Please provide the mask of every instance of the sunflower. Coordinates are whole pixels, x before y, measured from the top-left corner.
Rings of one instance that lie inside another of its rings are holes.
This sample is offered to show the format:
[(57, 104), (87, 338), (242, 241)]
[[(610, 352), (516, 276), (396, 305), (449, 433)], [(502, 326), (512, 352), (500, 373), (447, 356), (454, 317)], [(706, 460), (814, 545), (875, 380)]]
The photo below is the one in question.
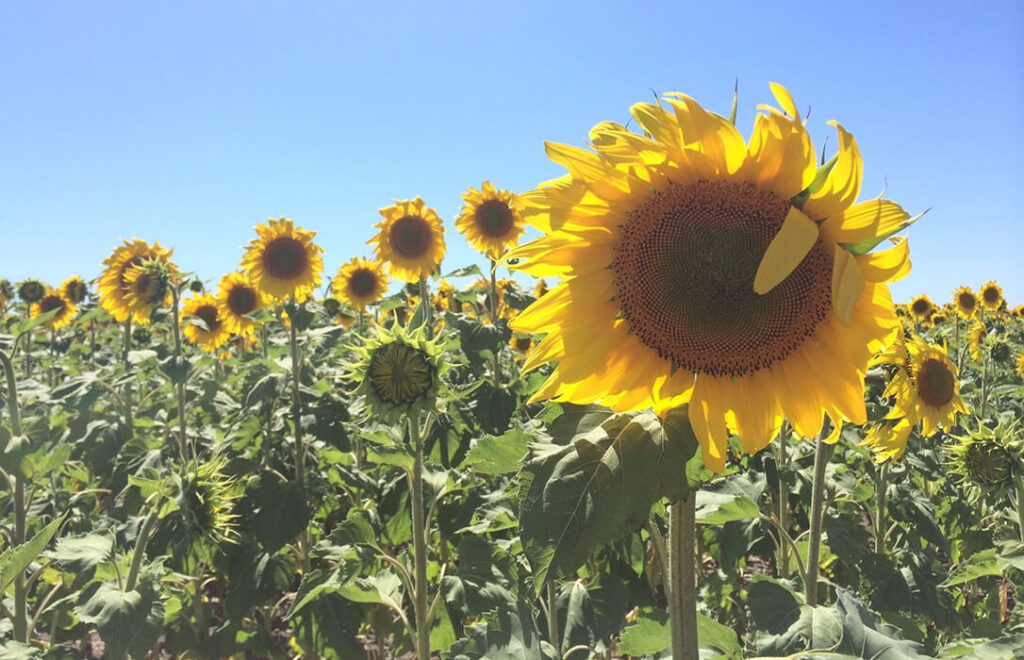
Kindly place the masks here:
[(947, 463), (952, 473), (966, 487), (970, 500), (975, 501), (986, 495), (993, 501), (1006, 501), (1010, 492), (1014, 489), (1017, 476), (1024, 471), (1024, 456), (1020, 439), (1020, 426), (1018, 421), (1000, 423), (993, 429), (978, 420), (977, 430), (968, 430), (966, 436), (956, 436), (957, 442), (949, 450), (950, 455)]
[(559, 360), (559, 364), (531, 400), (553, 399), (581, 403), (599, 401), (619, 412), (653, 406), (660, 414), (689, 400), (689, 418), (702, 447), (703, 460), (714, 471), (724, 470), (729, 428), (737, 432), (747, 453), (768, 445), (785, 414), (799, 434), (812, 438), (822, 429), (824, 412), (838, 423), (843, 417), (864, 424), (863, 380), (868, 361), (898, 324), (887, 283), (909, 272), (909, 245), (901, 237), (886, 251), (872, 252), (874, 247), (913, 221), (899, 205), (881, 198), (856, 204), (863, 166), (855, 139), (837, 123), (839, 154), (819, 170), (813, 146), (789, 92), (774, 83), (772, 88), (785, 113), (771, 108), (757, 117), (749, 145), (729, 120), (707, 111), (684, 94), (667, 94), (662, 105), (639, 103), (631, 109), (645, 136), (605, 121), (589, 133), (596, 153), (567, 145), (547, 144), (548, 155), (570, 173), (522, 196), (524, 219), (546, 235), (507, 254), (506, 261), (536, 277), (559, 277), (563, 281), (509, 324), (515, 331), (548, 335), (530, 353), (525, 369)]
[(367, 243), (375, 246), (375, 259), (388, 263), (389, 274), (406, 282), (414, 283), (431, 275), (439, 265), (445, 254), (444, 229), (440, 218), (434, 209), (427, 207), (420, 197), (413, 200), (396, 200), (395, 205), (381, 209), (380, 214), (384, 219), (375, 226), (380, 231)]
[(987, 335), (987, 328), (982, 322), (976, 321), (972, 326), (968, 334), (971, 357), (976, 361), (982, 361), (983, 357), (982, 349), (982, 345)]
[(532, 291), (532, 295), (536, 298), (540, 298), (547, 293), (549, 289), (546, 282), (543, 278), (538, 280)]
[(1024, 380), (1024, 352), (1022, 352), (1017, 355), (1015, 362), (1015, 368), (1018, 375)]
[(173, 250), (161, 247), (158, 241), (151, 245), (139, 239), (124, 240), (122, 245), (117, 247), (104, 261), (105, 268), (98, 281), (98, 291), (102, 308), (112, 315), (117, 322), (122, 323), (131, 318), (137, 323), (144, 325), (149, 323), (150, 312), (148, 308), (135, 313), (125, 297), (129, 292), (126, 276), (131, 267), (141, 265), (146, 259), (155, 259), (167, 264), (172, 274), (177, 271), (170, 259)]
[(187, 339), (208, 352), (214, 352), (229, 339), (231, 332), (226, 323), (217, 300), (211, 294), (199, 294), (183, 302), (181, 316), (185, 319), (184, 332)]
[(30, 315), (33, 318), (56, 310), (56, 314), (45, 323), (46, 327), (55, 330), (59, 330), (72, 322), (77, 312), (77, 306), (59, 290), (50, 289), (37, 301), (31, 304)]
[(912, 300), (908, 307), (913, 318), (918, 321), (926, 321), (935, 308), (934, 304), (926, 294), (921, 294)]
[(455, 297), (456, 291), (454, 287), (446, 279), (442, 279), (439, 283), (433, 298), (434, 307), (436, 311), (441, 312), (449, 311), (455, 308), (457, 302)]
[(68, 278), (62, 283), (59, 290), (65, 298), (77, 305), (84, 300), (88, 292), (86, 283), (81, 276), (76, 275)]
[(219, 284), (216, 299), (218, 307), (218, 316), (228, 332), (248, 337), (254, 333), (256, 323), (248, 315), (266, 306), (266, 300), (264, 294), (258, 289), (246, 273), (238, 272), (233, 272), (222, 277)]
[(385, 294), (389, 284), (384, 269), (384, 264), (379, 261), (373, 261), (359, 257), (354, 257), (340, 268), (332, 283), (332, 290), (343, 301), (359, 311), (363, 311), (367, 305), (381, 299)]
[(1001, 287), (994, 281), (990, 281), (982, 286), (979, 292), (982, 304), (988, 311), (998, 311), (1004, 301)]
[(969, 319), (974, 318), (977, 312), (978, 306), (978, 299), (974, 292), (967, 286), (961, 286), (954, 291), (954, 302), (957, 312), (962, 318)]
[(1012, 309), (1011, 312), (1012, 315), (1018, 318), (1024, 318), (1024, 304), (1021, 304)]
[(931, 437), (940, 426), (948, 431), (956, 425), (956, 413), (968, 413), (967, 409), (960, 396), (957, 371), (943, 346), (928, 343), (919, 337), (914, 336), (906, 340), (903, 346), (904, 356), (899, 355), (900, 351), (893, 351), (888, 362), (899, 366), (883, 396), (894, 398), (894, 406), (885, 419), (868, 430), (863, 443), (874, 450), (879, 461), (899, 458), (904, 453), (910, 432), (920, 422), (922, 426), (921, 434), (925, 437)]
[(308, 298), (320, 283), (323, 268), (322, 249), (312, 241), (316, 233), (295, 226), (291, 219), (282, 218), (278, 220), (269, 219), (267, 224), (256, 225), (257, 238), (251, 241), (243, 257), (241, 265), (257, 288), (266, 296), (275, 301), (284, 301), (292, 296), (301, 302)]
[(514, 247), (525, 230), (522, 216), (518, 210), (519, 202), (516, 196), (508, 191), (496, 189), (489, 181), (484, 181), (480, 190), (471, 187), (462, 196), (465, 202), (461, 215), (455, 220), (456, 228), (463, 233), (473, 248), (495, 261), (510, 248)]
[(29, 305), (39, 302), (46, 294), (49, 289), (49, 287), (38, 280), (30, 279), (22, 282), (18, 288), (18, 297), (24, 302)]
[(510, 339), (509, 344), (519, 355), (527, 355), (533, 346), (533, 341), (531, 336), (518, 333), (514, 333)]
[(162, 305), (171, 305), (171, 273), (166, 262), (152, 259), (145, 259), (141, 263), (131, 265), (125, 272), (123, 278), (124, 284), (122, 290), (123, 304), (138, 324), (143, 325), (149, 322), (154, 309)]

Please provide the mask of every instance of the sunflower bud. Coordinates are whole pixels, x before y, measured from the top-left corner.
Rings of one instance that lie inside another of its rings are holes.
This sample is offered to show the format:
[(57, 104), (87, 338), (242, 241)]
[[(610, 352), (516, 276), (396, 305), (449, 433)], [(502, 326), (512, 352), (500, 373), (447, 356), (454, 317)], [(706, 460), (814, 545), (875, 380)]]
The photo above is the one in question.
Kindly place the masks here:
[(18, 289), (18, 297), (24, 302), (31, 304), (38, 302), (46, 295), (46, 287), (39, 281), (32, 278), (21, 283)]
[(338, 315), (341, 310), (341, 304), (337, 299), (331, 298), (326, 298), (323, 302), (323, 304), (326, 314), (332, 317)]
[(1011, 347), (1004, 340), (996, 340), (992, 346), (990, 355), (994, 361), (1002, 363), (1009, 361), (1012, 355)]
[(205, 289), (203, 284), (201, 280), (197, 279), (194, 279), (189, 282), (189, 289), (194, 293), (202, 293)]
[(0, 279), (0, 299), (9, 300), (14, 299), (15, 291), (13, 284), (8, 280), (4, 279)]
[(1021, 450), (1020, 423), (1003, 424), (990, 428), (979, 422), (978, 430), (970, 431), (967, 436), (957, 438), (957, 444), (952, 447), (949, 463), (953, 472), (968, 488), (975, 499), (983, 495), (1002, 497), (1012, 489), (1017, 475), (1024, 471), (1024, 455)]
[(145, 327), (136, 327), (133, 328), (131, 337), (133, 342), (138, 345), (148, 345), (151, 340), (151, 333), (149, 329)]

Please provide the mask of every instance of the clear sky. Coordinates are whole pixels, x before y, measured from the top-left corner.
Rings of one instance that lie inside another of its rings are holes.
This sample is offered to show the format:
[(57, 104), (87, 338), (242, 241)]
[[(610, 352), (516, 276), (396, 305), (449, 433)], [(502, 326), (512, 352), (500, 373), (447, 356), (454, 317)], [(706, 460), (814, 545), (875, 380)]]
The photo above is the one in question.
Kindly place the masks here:
[(923, 291), (944, 302), (956, 285), (1000, 281), (1011, 304), (1024, 303), (1024, 193), (1024, 2), (556, 2), (106, 2), (9, 0), (0, 4), (0, 277), (18, 280), (32, 275), (54, 284), (73, 272), (92, 278), (119, 238), (136, 236), (174, 246), (176, 263), (212, 282), (235, 267), (256, 223), (283, 215), (318, 233), (329, 275), (352, 255), (366, 254), (379, 207), (419, 194), (447, 220), (447, 271), (479, 259), (453, 227), (465, 187), (487, 180), (519, 192), (563, 172), (543, 155), (544, 139), (581, 145), (591, 126), (604, 119), (626, 123), (629, 105), (663, 91), (681, 90), (721, 114), (729, 114), (734, 80), (740, 81), (739, 128), (748, 136), (757, 104), (771, 102), (768, 81), (787, 84), (801, 108), (811, 108), (809, 125), (817, 144), (833, 131), (824, 121), (836, 118), (855, 134), (865, 159), (863, 199), (885, 193), (913, 213), (933, 209), (911, 232), (912, 274), (892, 288), (900, 301)]

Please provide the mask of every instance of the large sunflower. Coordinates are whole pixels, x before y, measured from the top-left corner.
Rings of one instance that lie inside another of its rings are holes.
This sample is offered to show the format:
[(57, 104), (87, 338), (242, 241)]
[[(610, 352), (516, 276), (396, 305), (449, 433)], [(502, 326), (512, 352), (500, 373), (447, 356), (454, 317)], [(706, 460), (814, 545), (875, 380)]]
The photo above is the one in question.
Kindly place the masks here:
[(323, 268), (322, 249), (312, 241), (316, 233), (295, 226), (292, 220), (283, 217), (278, 220), (269, 219), (267, 224), (256, 225), (257, 238), (251, 241), (240, 264), (260, 291), (273, 300), (281, 302), (293, 296), (300, 301), (307, 299), (320, 283)]
[(910, 432), (920, 422), (922, 426), (921, 432), (924, 437), (931, 437), (940, 426), (948, 431), (955, 426), (957, 413), (969, 412), (960, 396), (957, 371), (943, 346), (928, 343), (920, 337), (914, 336), (905, 341), (902, 350), (883, 360), (899, 366), (883, 396), (894, 398), (894, 406), (885, 419), (868, 430), (863, 443), (872, 448), (879, 461), (898, 458), (904, 453)]
[(912, 317), (917, 321), (926, 321), (930, 316), (935, 308), (934, 304), (926, 294), (922, 294), (912, 299), (908, 306), (909, 311)]
[(979, 292), (982, 304), (988, 311), (998, 311), (1003, 302), (1003, 293), (1001, 287), (994, 281), (990, 281), (982, 286)]
[(137, 324), (144, 325), (149, 324), (150, 308), (134, 310), (127, 297), (130, 292), (129, 284), (126, 279), (129, 270), (134, 266), (141, 266), (145, 260), (158, 260), (166, 263), (171, 274), (176, 272), (176, 268), (170, 260), (173, 250), (161, 247), (158, 241), (151, 245), (138, 239), (124, 240), (122, 245), (117, 247), (104, 261), (105, 268), (98, 281), (98, 289), (101, 305), (118, 323), (125, 322), (130, 316)]
[(961, 286), (954, 291), (954, 302), (958, 315), (966, 319), (971, 319), (977, 314), (978, 306), (978, 299), (974, 292), (967, 286)]
[(212, 295), (204, 293), (183, 301), (181, 314), (184, 321), (184, 334), (188, 340), (209, 352), (213, 352), (229, 339), (231, 332), (224, 321), (218, 302)]
[(218, 316), (228, 332), (248, 337), (254, 333), (255, 323), (248, 315), (264, 307), (266, 302), (264, 295), (253, 283), (247, 274), (239, 272), (233, 272), (222, 277), (219, 284), (216, 299), (218, 306)]
[(361, 311), (369, 304), (381, 299), (385, 295), (388, 285), (388, 280), (384, 270), (384, 264), (379, 261), (373, 261), (359, 257), (354, 257), (341, 267), (332, 283), (332, 289), (337, 296), (354, 308)]
[(395, 205), (379, 210), (384, 219), (375, 226), (380, 231), (367, 243), (375, 246), (375, 259), (388, 263), (389, 274), (403, 281), (413, 283), (428, 277), (437, 269), (445, 254), (444, 230), (441, 219), (433, 208), (427, 207), (422, 199), (418, 197), (413, 200), (396, 200)]
[(36, 302), (31, 305), (30, 316), (34, 318), (43, 314), (56, 310), (56, 314), (45, 323), (46, 327), (55, 330), (59, 330), (72, 322), (77, 312), (77, 306), (59, 290), (50, 289)]
[(855, 203), (860, 189), (862, 164), (855, 138), (838, 124), (839, 150), (833, 161), (819, 170), (811, 140), (787, 90), (773, 83), (772, 90), (785, 113), (772, 108), (757, 116), (749, 145), (729, 120), (707, 111), (684, 94), (667, 94), (662, 105), (639, 103), (631, 111), (646, 136), (605, 121), (589, 133), (596, 153), (567, 145), (547, 144), (548, 155), (570, 173), (522, 196), (524, 218), (546, 235), (508, 253), (506, 260), (532, 275), (559, 277), (563, 281), (509, 324), (515, 331), (548, 335), (531, 351), (526, 370), (554, 360), (560, 362), (532, 400), (598, 401), (620, 412), (653, 406), (660, 413), (689, 400), (689, 418), (702, 446), (704, 462), (716, 472), (724, 469), (729, 429), (737, 431), (745, 451), (754, 452), (769, 444), (784, 414), (803, 437), (819, 434), (826, 411), (834, 421), (865, 422), (863, 379), (868, 361), (898, 324), (887, 283), (909, 272), (909, 249), (903, 238), (886, 251), (870, 251), (912, 221), (896, 203), (881, 199)]
[(472, 247), (495, 261), (508, 249), (514, 247), (525, 230), (522, 216), (518, 211), (518, 198), (510, 191), (496, 189), (490, 181), (484, 181), (480, 190), (471, 187), (462, 196), (465, 203), (460, 214), (455, 223), (458, 230), (465, 235)]

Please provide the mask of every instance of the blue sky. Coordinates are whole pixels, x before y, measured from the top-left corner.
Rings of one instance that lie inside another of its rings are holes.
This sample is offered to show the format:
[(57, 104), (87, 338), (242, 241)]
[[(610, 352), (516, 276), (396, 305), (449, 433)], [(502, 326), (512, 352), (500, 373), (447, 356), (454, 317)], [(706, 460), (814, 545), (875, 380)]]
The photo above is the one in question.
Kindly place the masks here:
[(787, 84), (801, 108), (811, 107), (809, 126), (817, 144), (833, 131), (824, 121), (837, 118), (856, 136), (865, 159), (863, 199), (885, 193), (912, 212), (933, 209), (911, 232), (912, 275), (892, 288), (900, 301), (923, 291), (944, 302), (956, 285), (998, 280), (1012, 304), (1024, 302), (1021, 194), (1024, 189), (1024, 2), (735, 3), (401, 2), (5, 2), (0, 5), (0, 275), (15, 280), (34, 275), (54, 284), (73, 272), (92, 278), (119, 238), (136, 236), (174, 246), (177, 264), (211, 281), (235, 267), (255, 223), (283, 215), (318, 233), (329, 274), (352, 255), (366, 254), (379, 207), (421, 194), (448, 224), (446, 271), (479, 259), (452, 227), (465, 188), (486, 179), (519, 192), (562, 172), (543, 155), (544, 139), (581, 145), (591, 126), (606, 119), (626, 123), (629, 105), (663, 91), (681, 90), (715, 111), (728, 114), (734, 81), (740, 80), (739, 128), (748, 136), (757, 104), (771, 101), (768, 80)]

